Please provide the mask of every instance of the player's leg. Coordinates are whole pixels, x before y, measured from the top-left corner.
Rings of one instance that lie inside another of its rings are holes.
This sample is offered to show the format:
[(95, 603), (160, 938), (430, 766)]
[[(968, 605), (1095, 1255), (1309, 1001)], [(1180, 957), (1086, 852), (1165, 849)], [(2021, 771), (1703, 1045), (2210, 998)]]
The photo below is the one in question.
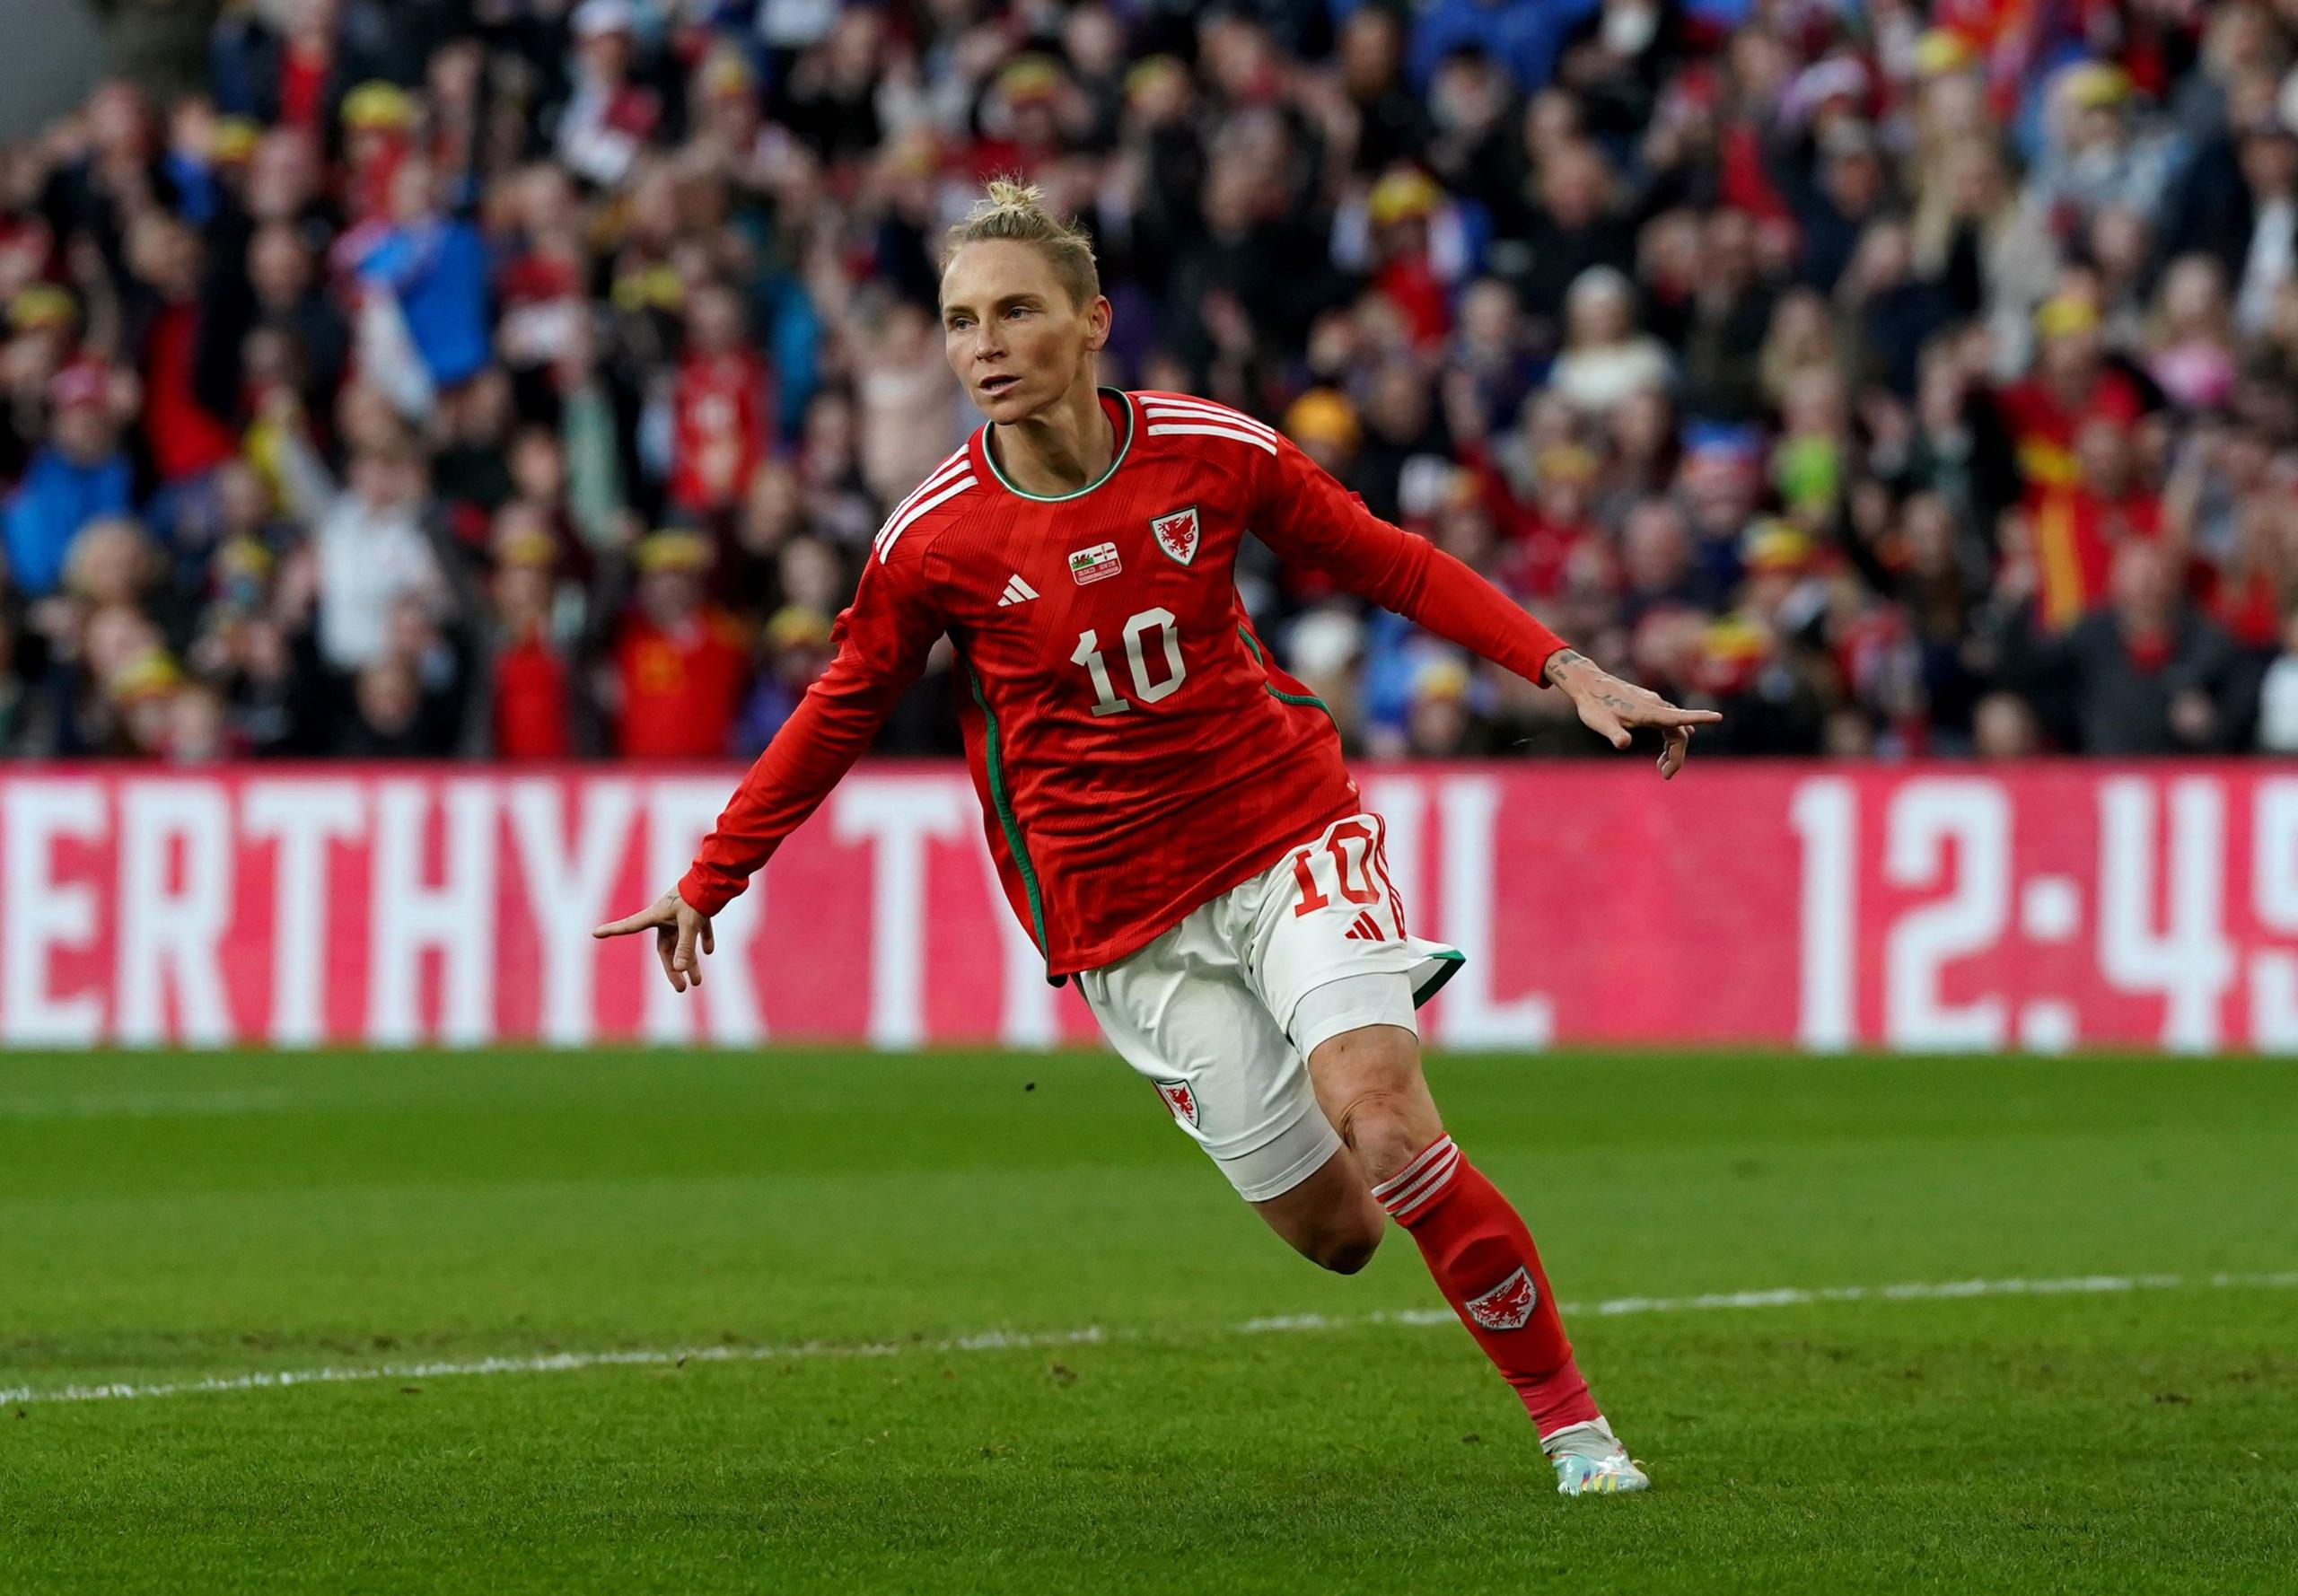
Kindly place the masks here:
[[(1521, 1399), (1543, 1435), (1597, 1417), (1597, 1408), (1579, 1372), (1532, 1239), (1521, 1218), (1447, 1136), (1420, 1065), (1417, 1034), (1390, 1019), (1310, 1039), (1311, 1078), (1325, 1112), (1358, 1161), (1375, 1200), (1413, 1236), (1444, 1295)], [(1311, 993), (1304, 1011), (1355, 987), (1371, 1013), (1397, 978), (1359, 975)], [(1409, 1002), (1402, 992), (1391, 992), (1389, 1003)]]
[[(1520, 1215), (1447, 1136), (1420, 1065), (1408, 991), (1401, 977), (1360, 974), (1314, 990), (1302, 1003), (1301, 1019), (1313, 1085), (1324, 1111), (1360, 1164), (1373, 1198), (1414, 1237), (1440, 1289), (1523, 1403), (1543, 1436), (1599, 1415), (1580, 1373), (1532, 1240)], [(1353, 1012), (1322, 1022), (1316, 1012), (1350, 1002)]]
[(1302, 1058), (1246, 980), (1220, 921), (1227, 907), (1215, 899), (1142, 951), (1078, 977), (1078, 986), (1112, 1048), (1153, 1085), (1179, 1127), (1202, 1147), (1241, 1196), (1285, 1241), (1322, 1267), (1351, 1274), (1366, 1265), (1386, 1232), (1386, 1217), (1320, 1108)]
[(1246, 968), (1257, 991), (1302, 1057), (1325, 1118), (1336, 1127), (1374, 1199), (1411, 1234), (1441, 1292), (1533, 1417), (1566, 1493), (1642, 1488), (1646, 1482), (1612, 1437), (1578, 1372), (1537, 1250), (1521, 1215), (1448, 1138), (1420, 1066), (1416, 1010), (1460, 962), (1460, 951), (1412, 935), (1384, 860), (1385, 825), (1377, 815), (1361, 814), (1334, 823), (1259, 878)]
[(1274, 1232), (1304, 1256), (1325, 1268), (1342, 1274), (1355, 1274), (1369, 1264), (1386, 1232), (1386, 1215), (1372, 1194), (1355, 1156), (1344, 1147), (1338, 1149), (1312, 1175), (1276, 1197), (1253, 1202), (1251, 1206)]
[(1446, 1136), (1421, 1067), (1408, 978), (1386, 973), (1348, 976), (1307, 993), (1294, 1013), (1294, 1031), (1308, 1052), (1311, 1078), (1327, 1118), (1336, 1127), (1382, 1208), (1410, 1233), (1440, 1291), (1531, 1416), (1566, 1494), (1629, 1492), (1649, 1485), (1604, 1421), (1578, 1369), (1537, 1248), (1520, 1214)]

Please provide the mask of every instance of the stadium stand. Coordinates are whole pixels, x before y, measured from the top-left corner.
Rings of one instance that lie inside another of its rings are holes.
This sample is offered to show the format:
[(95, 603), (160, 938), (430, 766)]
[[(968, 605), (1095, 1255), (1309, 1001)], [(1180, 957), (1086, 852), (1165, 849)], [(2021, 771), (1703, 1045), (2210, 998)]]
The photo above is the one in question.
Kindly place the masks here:
[[(1117, 318), (1108, 381), (1205, 393), (1278, 424), (1376, 510), (1467, 559), (1606, 664), (1725, 715), (1722, 751), (1856, 757), (2298, 750), (2298, 90), (2289, 8), (2171, 0), (2061, 5), (1638, 0), (1077, 4), (263, 0), (110, 10), (118, 71), (75, 114), (0, 152), (1, 755), (715, 759), (756, 752), (829, 657), (831, 624), (883, 512), (972, 426), (935, 337), (935, 241), (993, 173), (1023, 173), (1092, 228)], [(1370, 756), (1578, 754), (1597, 749), (1560, 703), (1271, 560), (1238, 572), (1258, 624)], [(948, 684), (940, 661), (886, 728), (882, 752), (949, 752)]]

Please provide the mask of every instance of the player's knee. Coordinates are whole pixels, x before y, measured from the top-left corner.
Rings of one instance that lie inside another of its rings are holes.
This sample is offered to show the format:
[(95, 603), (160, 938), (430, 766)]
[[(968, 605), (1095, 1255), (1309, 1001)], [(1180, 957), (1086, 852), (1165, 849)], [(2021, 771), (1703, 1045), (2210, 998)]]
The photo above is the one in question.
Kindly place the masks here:
[(1416, 1153), (1442, 1133), (1441, 1124), (1420, 1075), (1417, 1039), (1410, 1030), (1374, 1024), (1333, 1037), (1317, 1047), (1310, 1061), (1320, 1097), (1335, 1127), (1369, 1179), (1376, 1183), (1405, 1167)]
[(1305, 1251), (1311, 1260), (1323, 1268), (1339, 1275), (1352, 1275), (1364, 1269), (1375, 1255), (1385, 1231), (1385, 1218), (1377, 1209), (1355, 1210), (1346, 1220), (1319, 1231)]
[(1376, 1183), (1405, 1167), (1431, 1136), (1422, 1125), (1418, 1095), (1399, 1086), (1372, 1085), (1353, 1092), (1342, 1105), (1335, 1127), (1356, 1154), (1368, 1177)]

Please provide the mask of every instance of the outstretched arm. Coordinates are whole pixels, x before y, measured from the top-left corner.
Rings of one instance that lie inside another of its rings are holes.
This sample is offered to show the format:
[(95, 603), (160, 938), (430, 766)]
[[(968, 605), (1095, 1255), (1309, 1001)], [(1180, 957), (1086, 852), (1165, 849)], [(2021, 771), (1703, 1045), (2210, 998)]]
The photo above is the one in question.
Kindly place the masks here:
[(1583, 722), (1620, 750), (1629, 746), (1633, 728), (1650, 725), (1662, 732), (1660, 773), (1670, 778), (1682, 767), (1693, 727), (1721, 719), (1716, 712), (1681, 709), (1643, 688), (1602, 671), (1464, 564), (1425, 539), (1383, 522), (1290, 441), (1279, 439), (1274, 460), (1266, 460), (1253, 529), (1281, 556), (1313, 564), (1346, 588), (1536, 683), (1554, 687), (1572, 698)]
[(871, 560), (855, 600), (833, 629), (837, 655), (750, 768), (679, 884), (643, 911), (594, 928), (601, 939), (653, 930), (666, 978), (679, 992), (701, 981), (700, 955), (715, 950), (709, 921), (741, 891), (788, 834), (809, 816), (867, 748), (891, 706), (917, 675), (945, 623), (928, 600), (916, 563), (890, 566)]

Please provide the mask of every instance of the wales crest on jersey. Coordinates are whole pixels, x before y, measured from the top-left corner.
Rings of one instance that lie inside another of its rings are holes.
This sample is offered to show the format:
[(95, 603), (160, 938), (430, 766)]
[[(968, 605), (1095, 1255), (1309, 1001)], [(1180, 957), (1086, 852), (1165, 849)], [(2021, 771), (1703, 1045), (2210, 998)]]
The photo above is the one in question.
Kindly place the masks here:
[(1160, 549), (1184, 567), (1191, 563), (1201, 543), (1201, 536), (1197, 506), (1192, 506), (1153, 519), (1150, 522), (1153, 539)]

